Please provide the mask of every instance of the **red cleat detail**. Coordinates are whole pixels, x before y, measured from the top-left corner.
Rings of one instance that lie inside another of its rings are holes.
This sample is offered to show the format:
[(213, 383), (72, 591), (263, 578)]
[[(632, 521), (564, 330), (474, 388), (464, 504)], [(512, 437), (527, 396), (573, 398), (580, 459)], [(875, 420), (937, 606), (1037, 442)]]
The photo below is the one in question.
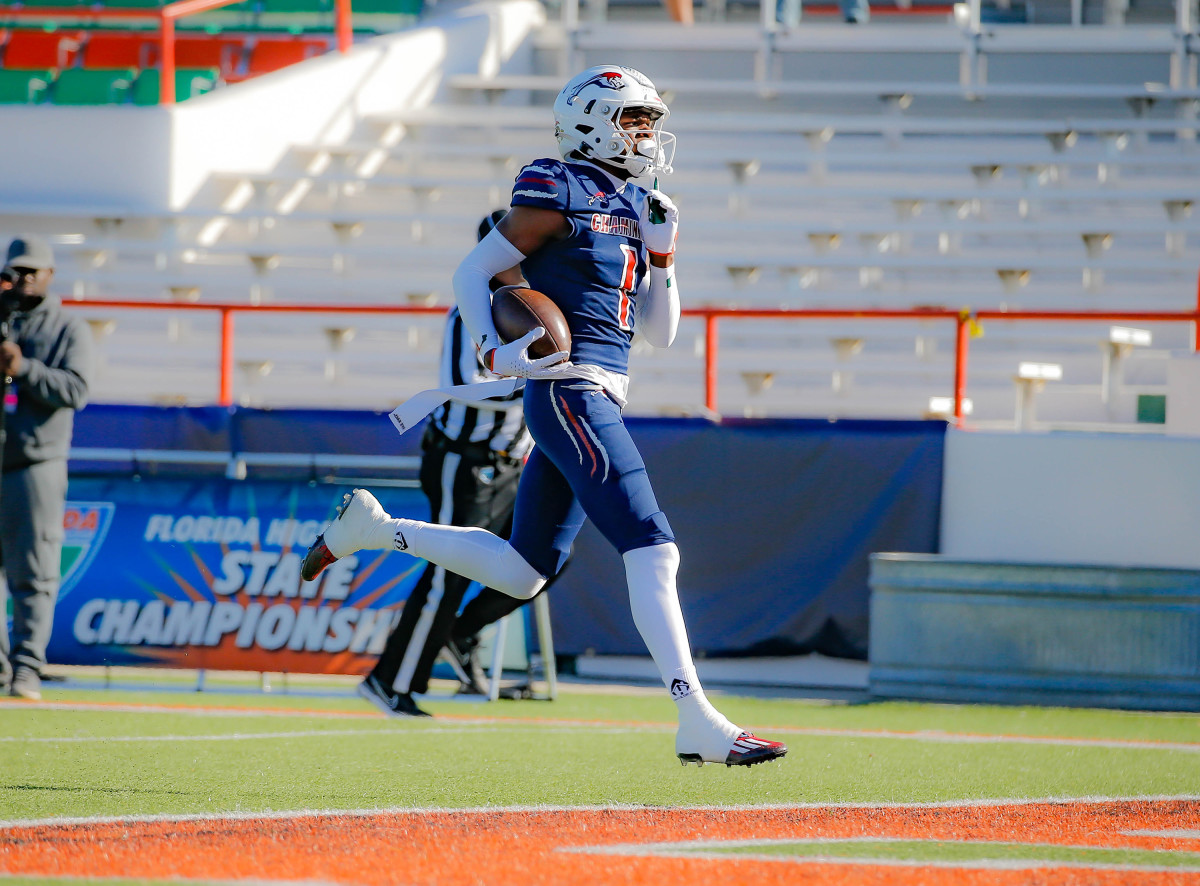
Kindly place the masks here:
[[(748, 732), (742, 732), (735, 741), (724, 761), (726, 766), (747, 766), (770, 761), (784, 756), (788, 750), (784, 743), (761, 739)], [(698, 766), (703, 766), (705, 762), (720, 762), (716, 760), (706, 760), (700, 753), (678, 753), (677, 755), (683, 765), (694, 763)]]
[(324, 568), (339, 559), (333, 555), (325, 543), (323, 534), (318, 536), (309, 548), (302, 562), (301, 571), (301, 578), (306, 581), (312, 581), (322, 572)]
[(725, 762), (727, 766), (741, 765), (748, 766), (780, 758), (786, 754), (788, 749), (783, 743), (759, 738), (748, 732), (743, 732), (736, 740)]

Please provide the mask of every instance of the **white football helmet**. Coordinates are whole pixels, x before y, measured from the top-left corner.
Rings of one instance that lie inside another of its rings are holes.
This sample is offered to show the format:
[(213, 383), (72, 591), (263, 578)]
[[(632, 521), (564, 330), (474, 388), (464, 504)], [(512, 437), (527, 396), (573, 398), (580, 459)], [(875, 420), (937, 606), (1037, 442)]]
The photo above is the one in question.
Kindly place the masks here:
[[(670, 112), (650, 80), (632, 68), (615, 65), (603, 65), (587, 69), (568, 82), (556, 99), (553, 108), (560, 154), (565, 160), (573, 151), (584, 157), (619, 166), (634, 176), (670, 173), (676, 142), (674, 135), (661, 129)], [(649, 109), (655, 116), (652, 138), (633, 139), (619, 126), (622, 112), (631, 107)]]

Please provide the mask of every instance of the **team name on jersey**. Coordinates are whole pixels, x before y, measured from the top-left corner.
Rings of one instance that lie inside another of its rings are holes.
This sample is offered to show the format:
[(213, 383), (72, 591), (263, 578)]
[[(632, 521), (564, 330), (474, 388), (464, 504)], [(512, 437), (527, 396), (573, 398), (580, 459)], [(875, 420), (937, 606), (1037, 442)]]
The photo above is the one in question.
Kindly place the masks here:
[(629, 237), (635, 239), (641, 239), (639, 224), (638, 220), (606, 214), (596, 213), (591, 216), (591, 230), (598, 233)]

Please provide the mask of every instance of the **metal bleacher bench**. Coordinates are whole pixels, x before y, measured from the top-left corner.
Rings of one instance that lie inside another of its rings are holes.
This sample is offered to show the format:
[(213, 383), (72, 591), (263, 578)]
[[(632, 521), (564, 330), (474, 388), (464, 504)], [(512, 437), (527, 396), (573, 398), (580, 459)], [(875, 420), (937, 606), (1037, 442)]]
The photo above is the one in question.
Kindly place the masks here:
[[(875, 97), (902, 110), (914, 97), (957, 98), (967, 102), (996, 98), (1085, 100), (1090, 99), (1125, 100), (1136, 115), (1144, 114), (1150, 104), (1165, 102), (1186, 105), (1200, 100), (1200, 90), (1172, 87), (1159, 83), (1125, 84), (1068, 83), (1030, 84), (1021, 83), (964, 85), (947, 82), (840, 81), (829, 82), (805, 81), (663, 78), (657, 85), (661, 93), (709, 95), (755, 96), (766, 99), (784, 96), (822, 97)], [(448, 80), (451, 88), (461, 93), (480, 93), (491, 102), (512, 91), (558, 94), (563, 85), (563, 79), (556, 75), (455, 75)]]
[[(765, 112), (747, 113), (714, 112), (701, 115), (681, 114), (671, 117), (672, 131), (737, 134), (751, 132), (807, 135), (820, 133), (882, 135), (891, 133), (921, 135), (1020, 135), (1065, 136), (1070, 133), (1096, 135), (1127, 133), (1166, 134), (1187, 134), (1194, 140), (1198, 121), (1174, 118), (1129, 118), (1087, 117), (1007, 118), (918, 117), (880, 114), (846, 115)], [(553, 118), (549, 107), (482, 105), (438, 105), (370, 116), (366, 119), (378, 127), (400, 124), (409, 127), (438, 126), (465, 129), (509, 130), (530, 129), (552, 132)]]

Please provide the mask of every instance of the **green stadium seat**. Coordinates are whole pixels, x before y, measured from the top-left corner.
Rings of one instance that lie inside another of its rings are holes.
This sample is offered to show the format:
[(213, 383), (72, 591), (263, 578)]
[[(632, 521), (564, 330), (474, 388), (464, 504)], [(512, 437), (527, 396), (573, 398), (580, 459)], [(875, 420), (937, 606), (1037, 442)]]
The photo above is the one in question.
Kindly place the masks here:
[(13, 29), (4, 50), (3, 67), (8, 69), (43, 70), (54, 68), (63, 69), (74, 65), (84, 35), (78, 30), (60, 31)]
[(151, 9), (163, 6), (167, 0), (103, 0), (103, 7), (118, 9)]
[(21, 0), (22, 8), (35, 9), (53, 7), (73, 7), (90, 5), (88, 0)]
[(334, 7), (332, 0), (263, 0), (261, 12), (265, 14), (330, 14)]
[(0, 69), (0, 104), (34, 104), (44, 102), (49, 85), (53, 82), (56, 71), (52, 69), (42, 70), (10, 70)]
[[(175, 95), (177, 103), (213, 90), (219, 81), (219, 70), (215, 68), (197, 68), (177, 69), (175, 73)], [(137, 78), (133, 90), (133, 104), (138, 105), (153, 105), (159, 103), (160, 95), (161, 71), (153, 68), (142, 71)]]
[(258, 14), (258, 0), (245, 0), (242, 2), (231, 4), (212, 10), (185, 17), (178, 22), (180, 30), (204, 30), (214, 34), (227, 29), (235, 29), (239, 30), (254, 29)]
[(420, 15), (423, 5), (422, 0), (352, 0), (352, 6), (353, 12), (369, 15), (378, 14)]
[(62, 71), (55, 83), (51, 98), (54, 104), (65, 105), (92, 105), (125, 102), (134, 80), (135, 70), (131, 68), (125, 69), (105, 70), (70, 69)]

